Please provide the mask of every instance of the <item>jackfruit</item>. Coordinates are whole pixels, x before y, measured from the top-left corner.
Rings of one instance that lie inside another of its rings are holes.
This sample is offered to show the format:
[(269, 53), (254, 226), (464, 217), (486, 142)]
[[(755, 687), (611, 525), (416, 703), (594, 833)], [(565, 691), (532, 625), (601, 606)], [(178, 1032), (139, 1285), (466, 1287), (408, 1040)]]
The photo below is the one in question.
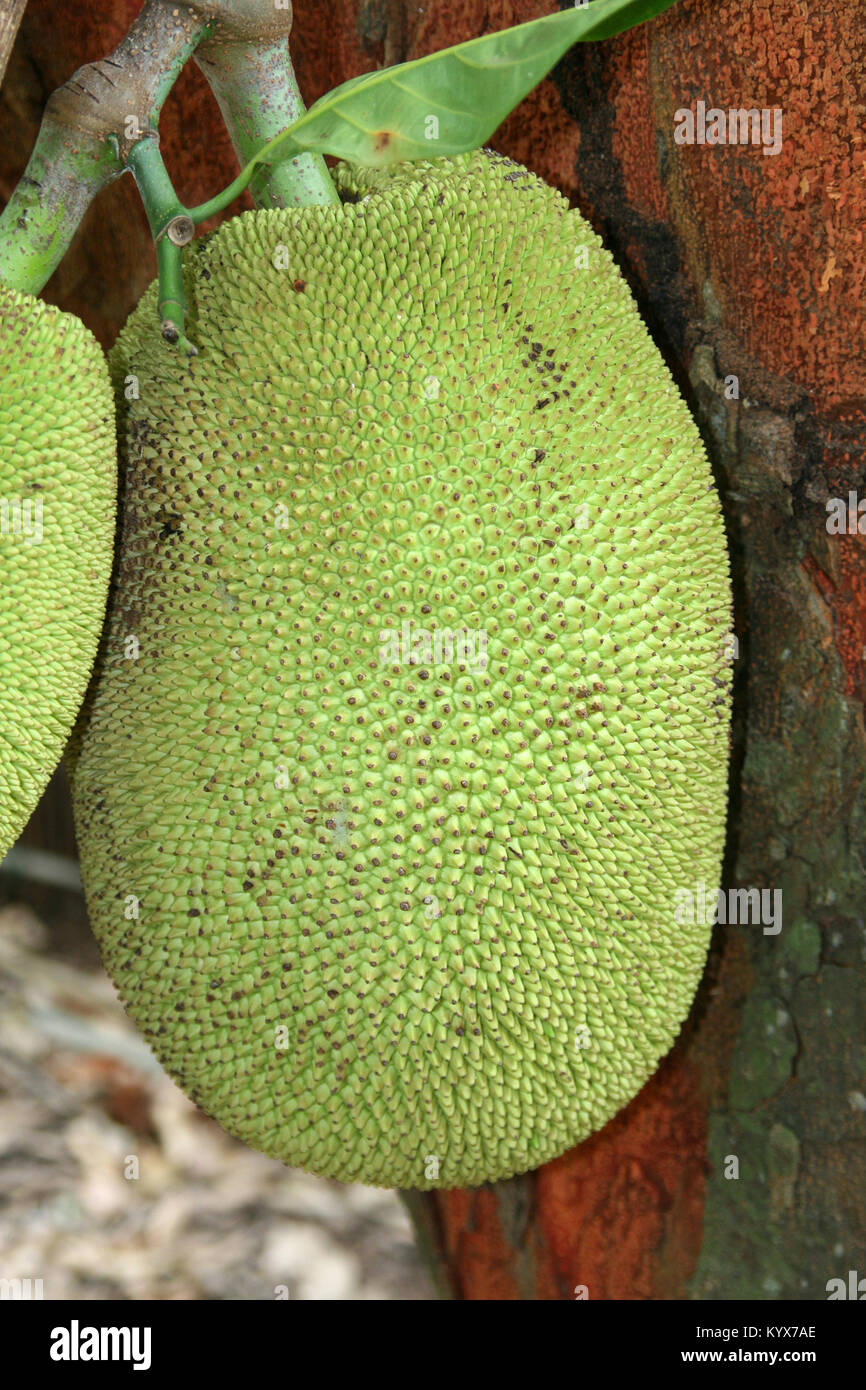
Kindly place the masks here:
[(702, 974), (710, 927), (677, 920), (676, 890), (718, 883), (725, 819), (731, 597), (721, 509), (697, 430), (608, 252), (561, 195), (512, 161), (483, 151), (380, 173), (338, 166), (342, 206), (245, 212), (184, 253), (194, 359), (169, 348), (154, 331), (157, 289), (147, 292), (113, 349), (112, 368), (122, 395), (126, 494), (116, 591), (73, 779), (86, 896), (104, 960), (131, 1015), (180, 1086), (232, 1134), (270, 1155), (330, 1178), (413, 1188), (470, 1186), (539, 1166), (597, 1129), (634, 1096), (676, 1038)]
[(0, 856), (14, 842), (58, 763), (89, 679), (104, 616), (113, 554), (116, 471), (114, 403), (106, 360), (95, 339), (78, 319), (27, 294), (0, 284)]

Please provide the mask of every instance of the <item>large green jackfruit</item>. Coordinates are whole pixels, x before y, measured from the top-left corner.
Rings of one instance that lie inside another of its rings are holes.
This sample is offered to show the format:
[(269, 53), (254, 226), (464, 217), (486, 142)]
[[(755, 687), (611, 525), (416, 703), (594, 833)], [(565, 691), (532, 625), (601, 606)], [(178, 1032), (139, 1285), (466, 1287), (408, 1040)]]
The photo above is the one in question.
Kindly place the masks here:
[(344, 206), (244, 213), (186, 256), (193, 360), (168, 347), (155, 333), (156, 289), (148, 292), (115, 346), (113, 364), (124, 405), (126, 496), (117, 588), (73, 784), (89, 908), (106, 964), (129, 1010), (173, 1078), (230, 1132), (272, 1156), (334, 1178), (409, 1187), (473, 1185), (540, 1165), (601, 1126), (636, 1093), (676, 1037), (702, 974), (710, 928), (677, 920), (677, 889), (718, 886), (726, 801), (730, 598), (721, 509), (695, 425), (599, 238), (559, 194), (509, 160), (484, 152), (380, 176), (339, 168)]
[(77, 318), (0, 283), (0, 857), (21, 831), (61, 756), (90, 675), (102, 626), (112, 562), (116, 481), (114, 403), (106, 361), (96, 341)]

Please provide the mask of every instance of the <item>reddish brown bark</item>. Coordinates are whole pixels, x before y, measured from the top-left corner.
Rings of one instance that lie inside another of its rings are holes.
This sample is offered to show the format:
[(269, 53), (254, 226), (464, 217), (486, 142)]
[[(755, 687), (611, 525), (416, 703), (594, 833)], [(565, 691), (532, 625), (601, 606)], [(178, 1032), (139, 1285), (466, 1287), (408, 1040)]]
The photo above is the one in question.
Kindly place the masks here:
[[(564, 1299), (585, 1285), (591, 1298), (824, 1298), (826, 1281), (856, 1267), (866, 1245), (866, 1096), (863, 984), (864, 877), (863, 704), (866, 687), (866, 568), (863, 536), (828, 536), (825, 499), (864, 494), (866, 149), (861, 136), (866, 40), (860, 0), (682, 0), (662, 18), (614, 41), (576, 48), (507, 121), (492, 143), (555, 183), (589, 216), (614, 253), (703, 428), (727, 511), (740, 642), (726, 883), (783, 889), (785, 925), (775, 938), (754, 927), (718, 928), (704, 983), (679, 1043), (638, 1097), (598, 1135), (539, 1172), (480, 1190), (415, 1197), (412, 1209), (449, 1293), (469, 1299)], [(555, 10), (554, 0), (297, 0), (293, 50), (307, 100), (357, 73)], [(47, 92), (79, 64), (111, 48), (135, 8), (134, 0), (112, 0), (94, 14), (86, 0), (31, 0), (3, 93), (0, 192), (6, 194), (23, 166)], [(152, 253), (134, 191), (125, 179), (101, 199), (48, 290), (108, 342), (153, 273)], [(183, 197), (199, 202), (224, 183), (234, 164), (199, 73), (188, 69), (166, 109), (162, 132), (168, 162)], [(710, 106), (783, 109), (782, 153), (767, 158), (759, 148), (676, 145), (673, 112), (702, 99)], [(740, 1179), (723, 1176), (727, 1154), (739, 1158)], [(724, 379), (738, 377), (739, 398), (725, 398)]]

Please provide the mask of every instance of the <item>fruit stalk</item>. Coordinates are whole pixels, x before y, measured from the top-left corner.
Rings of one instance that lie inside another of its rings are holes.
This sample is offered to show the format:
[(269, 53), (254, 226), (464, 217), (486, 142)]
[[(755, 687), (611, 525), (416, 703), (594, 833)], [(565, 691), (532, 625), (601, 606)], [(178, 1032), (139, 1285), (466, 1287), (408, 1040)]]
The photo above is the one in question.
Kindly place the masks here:
[(153, 131), (135, 144), (129, 152), (127, 163), (135, 178), (156, 248), (160, 289), (159, 310), (163, 335), (167, 341), (179, 345), (191, 355), (196, 355), (196, 349), (184, 335), (186, 302), (183, 286), (181, 247), (191, 241), (196, 225), (178, 198), (161, 155), (157, 135)]
[(199, 40), (212, 29), (212, 20), (170, 0), (148, 0), (117, 49), (107, 58), (83, 66), (49, 98), (31, 159), (0, 218), (0, 280), (20, 290), (38, 294), (63, 257), (88, 206), (99, 191), (125, 171), (128, 151), (147, 129), (155, 130), (161, 108), (177, 77)]
[[(218, 33), (200, 46), (195, 57), (215, 96), (241, 166), (245, 167), (264, 145), (292, 125), (305, 111), (285, 37), (264, 46), (239, 38), (225, 39)], [(293, 158), (258, 166), (248, 186), (257, 207), (309, 206), (340, 201), (322, 156), (305, 152)]]

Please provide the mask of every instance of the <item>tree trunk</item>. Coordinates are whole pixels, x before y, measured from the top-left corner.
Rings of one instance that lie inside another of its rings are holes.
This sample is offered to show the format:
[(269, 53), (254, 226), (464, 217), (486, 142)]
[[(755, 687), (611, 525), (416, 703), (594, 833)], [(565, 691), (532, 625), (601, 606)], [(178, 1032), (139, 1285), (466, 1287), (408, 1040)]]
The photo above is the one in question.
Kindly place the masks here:
[[(864, 878), (863, 705), (866, 688), (866, 566), (862, 534), (829, 534), (827, 499), (866, 496), (863, 450), (866, 355), (862, 72), (866, 69), (866, 26), (857, 0), (681, 0), (663, 17), (613, 41), (576, 47), (490, 142), (560, 187), (593, 223), (613, 252), (703, 430), (725, 507), (734, 579), (738, 644), (729, 839), (724, 885), (782, 891), (783, 925), (777, 935), (756, 926), (717, 926), (705, 980), (678, 1044), (634, 1101), (598, 1134), (538, 1172), (476, 1190), (410, 1196), (409, 1204), (446, 1295), (469, 1299), (602, 1299), (824, 1299), (828, 1280), (846, 1277), (866, 1249), (866, 1030), (862, 1006), (866, 929)], [(307, 101), (360, 72), (551, 12), (554, 0), (296, 0), (293, 51)], [(30, 0), (3, 91), (0, 192), (21, 173), (46, 94), (80, 63), (110, 50), (137, 7), (133, 0)], [(107, 343), (154, 272), (146, 225), (129, 179), (104, 194), (49, 288), (49, 297), (78, 312)], [(235, 163), (200, 75), (190, 68), (167, 105), (162, 125), (167, 161), (183, 198), (201, 202), (225, 182)], [(781, 109), (783, 141), (776, 155), (756, 145), (678, 144), (675, 111), (705, 107)]]

